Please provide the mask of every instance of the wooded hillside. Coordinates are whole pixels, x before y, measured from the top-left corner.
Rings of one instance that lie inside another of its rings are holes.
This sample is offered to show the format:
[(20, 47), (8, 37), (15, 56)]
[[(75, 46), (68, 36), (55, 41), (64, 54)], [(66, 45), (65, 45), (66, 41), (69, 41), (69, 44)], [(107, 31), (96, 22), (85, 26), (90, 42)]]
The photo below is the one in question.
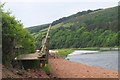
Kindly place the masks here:
[[(118, 29), (118, 7), (114, 7), (105, 9), (90, 10), (79, 12), (70, 16), (59, 19), (60, 20), (53, 21), (52, 26), (50, 43), (50, 47), (51, 49), (62, 48), (72, 48), (95, 47), (113, 47), (118, 46), (118, 32), (119, 34)], [(35, 33), (35, 29), (31, 29), (34, 30), (33, 32), (30, 32), (34, 35), (36, 42), (35, 41), (37, 49), (40, 45), (42, 38), (45, 36), (47, 28), (46, 29), (47, 25), (43, 30), (39, 29), (39, 34), (38, 31), (36, 32)]]

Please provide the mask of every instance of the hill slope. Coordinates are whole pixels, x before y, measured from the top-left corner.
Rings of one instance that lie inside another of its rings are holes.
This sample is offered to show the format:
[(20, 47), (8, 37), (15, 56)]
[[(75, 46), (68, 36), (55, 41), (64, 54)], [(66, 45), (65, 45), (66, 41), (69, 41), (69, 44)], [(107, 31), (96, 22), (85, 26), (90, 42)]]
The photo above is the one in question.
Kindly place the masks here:
[[(114, 8), (100, 9), (94, 10), (90, 10), (79, 12), (76, 14), (66, 17), (60, 19), (52, 22), (53, 27), (52, 25), (51, 35), (50, 44), (50, 48), (72, 48), (89, 47), (108, 47), (119, 46), (117, 45), (118, 41), (118, 25), (117, 27), (118, 19), (117, 21), (118, 13), (118, 7), (112, 7)], [(38, 48), (41, 40), (45, 36), (48, 25), (42, 29), (39, 29), (39, 33), (35, 34), (36, 42), (36, 48)], [(33, 32), (36, 33), (33, 26)]]

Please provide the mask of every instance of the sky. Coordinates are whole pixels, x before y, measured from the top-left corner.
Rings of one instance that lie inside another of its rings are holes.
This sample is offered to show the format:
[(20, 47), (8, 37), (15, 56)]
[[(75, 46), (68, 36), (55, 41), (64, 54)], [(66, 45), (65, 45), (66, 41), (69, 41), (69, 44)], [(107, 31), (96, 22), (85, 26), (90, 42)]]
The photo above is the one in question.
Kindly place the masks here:
[(89, 9), (93, 10), (101, 8), (105, 9), (103, 8), (106, 8), (113, 7), (118, 5), (118, 0), (109, 0), (105, 2), (104, 0), (93, 0), (95, 1), (91, 0), (3, 0), (1, 1), (2, 3), (6, 2), (6, 3), (4, 7), (4, 8), (6, 11), (10, 9), (10, 12), (11, 10), (13, 16), (14, 16), (23, 23), (24, 27), (29, 27), (43, 24), (50, 23), (53, 21), (54, 21), (60, 18), (69, 16), (76, 13), (80, 11), (88, 10)]

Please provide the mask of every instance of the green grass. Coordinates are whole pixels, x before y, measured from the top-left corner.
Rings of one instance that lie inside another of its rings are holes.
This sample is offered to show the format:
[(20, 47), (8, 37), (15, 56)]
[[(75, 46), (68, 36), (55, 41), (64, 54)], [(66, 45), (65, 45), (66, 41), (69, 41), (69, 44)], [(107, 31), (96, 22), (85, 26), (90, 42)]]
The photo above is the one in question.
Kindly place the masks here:
[(43, 69), (48, 76), (51, 72), (51, 66), (48, 64), (46, 64), (43, 68)]
[(57, 55), (61, 56), (62, 57), (66, 57), (66, 56), (74, 51), (73, 49), (58, 49), (58, 51)]

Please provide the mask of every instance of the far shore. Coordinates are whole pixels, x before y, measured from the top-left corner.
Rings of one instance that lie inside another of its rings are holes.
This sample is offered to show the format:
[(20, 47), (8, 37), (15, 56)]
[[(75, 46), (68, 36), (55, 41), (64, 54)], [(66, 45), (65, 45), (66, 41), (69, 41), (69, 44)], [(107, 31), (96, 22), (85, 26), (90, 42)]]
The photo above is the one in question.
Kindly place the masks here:
[(89, 47), (91, 48), (87, 47), (89, 48), (74, 48), (72, 49), (79, 50), (98, 50), (102, 51), (115, 50), (119, 50), (119, 47)]

